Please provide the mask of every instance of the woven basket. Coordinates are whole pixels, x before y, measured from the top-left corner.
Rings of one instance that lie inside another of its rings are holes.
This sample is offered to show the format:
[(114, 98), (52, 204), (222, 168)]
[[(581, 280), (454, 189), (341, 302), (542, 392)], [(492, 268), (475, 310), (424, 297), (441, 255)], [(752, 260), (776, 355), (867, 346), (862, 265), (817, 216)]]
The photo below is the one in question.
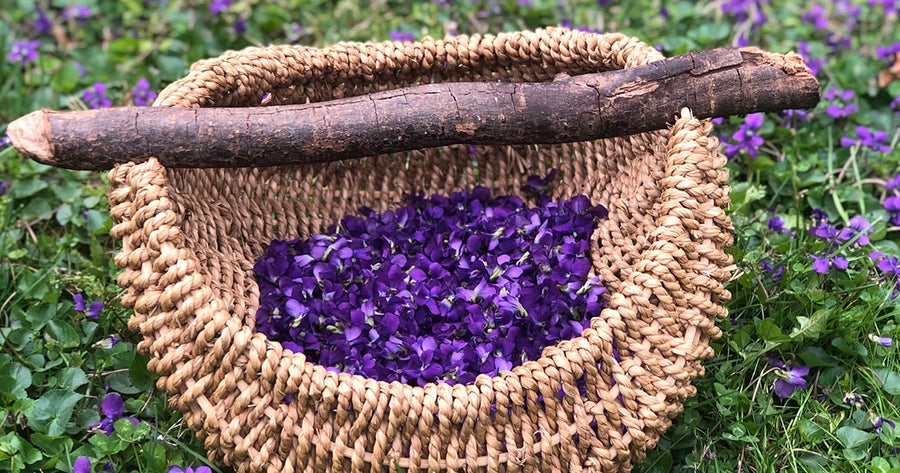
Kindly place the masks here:
[[(696, 120), (686, 109), (671, 129), (620, 138), (563, 145), (480, 147), (455, 146), (327, 164), (254, 169), (167, 169), (155, 161), (120, 165), (110, 172), (108, 196), (114, 224), (112, 235), (123, 242), (115, 261), (123, 270), (117, 281), (125, 289), (122, 304), (135, 310), (128, 327), (144, 335), (137, 348), (150, 356), (149, 367), (191, 429), (203, 440), (213, 462), (234, 465), (240, 472), (351, 471), (626, 471), (652, 447), (695, 389), (689, 383), (704, 372), (700, 362), (712, 354), (708, 341), (721, 335), (713, 320), (727, 314), (722, 304), (731, 296), (722, 283), (729, 278), (732, 259), (723, 250), (732, 243), (732, 226), (723, 209), (729, 204), (726, 169), (709, 121)], [(545, 173), (557, 167), (565, 180), (554, 188), (554, 198), (584, 194), (610, 210), (594, 234), (591, 255), (594, 270), (609, 290), (609, 305), (579, 337), (545, 349), (541, 357), (492, 378), (481, 374), (473, 385), (415, 387), (331, 372), (254, 331), (259, 292), (251, 267), (272, 239), (291, 239), (317, 232), (363, 205), (381, 211), (401, 205), (405, 194), (414, 189), (442, 195), (483, 184), (499, 195), (517, 193), (528, 175)], [(188, 76), (166, 87), (154, 105), (173, 107), (256, 106), (268, 92), (274, 105), (314, 102), (423, 83), (446, 81), (548, 81), (560, 72), (575, 75), (640, 65), (663, 58), (658, 51), (635, 39), (618, 34), (600, 35), (562, 29), (405, 42), (345, 43), (325, 49), (288, 46), (246, 49), (194, 64)], [(579, 395), (578, 382), (587, 385), (587, 396)]]

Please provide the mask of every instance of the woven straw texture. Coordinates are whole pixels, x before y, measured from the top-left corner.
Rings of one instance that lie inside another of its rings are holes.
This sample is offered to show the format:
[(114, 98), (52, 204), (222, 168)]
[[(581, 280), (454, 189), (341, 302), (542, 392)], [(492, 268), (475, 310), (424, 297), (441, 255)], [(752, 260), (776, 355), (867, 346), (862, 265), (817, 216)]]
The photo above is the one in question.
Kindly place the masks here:
[[(723, 209), (729, 204), (726, 172), (708, 121), (697, 120), (685, 109), (671, 129), (621, 138), (551, 146), (448, 147), (324, 164), (256, 169), (166, 169), (155, 161), (120, 165), (110, 172), (108, 195), (114, 226), (111, 234), (123, 244), (114, 261), (124, 270), (117, 280), (125, 290), (122, 303), (135, 311), (128, 326), (144, 336), (137, 349), (150, 356), (149, 367), (191, 429), (203, 440), (214, 462), (234, 465), (238, 471), (294, 472), (443, 471), (603, 472), (626, 471), (652, 447), (695, 390), (689, 382), (704, 373), (700, 362), (712, 354), (708, 341), (721, 335), (713, 320), (724, 315), (732, 258), (723, 252), (732, 242), (732, 226)], [(405, 194), (414, 189), (443, 194), (483, 184), (499, 195), (517, 193), (529, 174), (544, 174), (557, 167), (565, 180), (554, 188), (555, 198), (584, 194), (611, 211), (595, 232), (591, 255), (594, 270), (608, 287), (609, 305), (579, 337), (544, 350), (543, 356), (493, 378), (482, 375), (471, 385), (414, 387), (330, 372), (254, 331), (259, 292), (252, 273), (253, 265), (271, 239), (290, 239), (316, 232), (362, 205), (381, 211), (401, 205)], [(267, 92), (273, 105), (315, 102), (428, 82), (508, 80), (545, 81), (562, 72), (575, 75), (640, 65), (663, 58), (656, 50), (629, 36), (553, 29), (488, 36), (464, 36), (413, 43), (344, 43), (325, 49), (288, 46), (246, 49), (194, 64), (188, 76), (166, 87), (154, 105), (177, 107), (256, 106)], [(586, 397), (579, 394), (578, 381), (587, 385)]]

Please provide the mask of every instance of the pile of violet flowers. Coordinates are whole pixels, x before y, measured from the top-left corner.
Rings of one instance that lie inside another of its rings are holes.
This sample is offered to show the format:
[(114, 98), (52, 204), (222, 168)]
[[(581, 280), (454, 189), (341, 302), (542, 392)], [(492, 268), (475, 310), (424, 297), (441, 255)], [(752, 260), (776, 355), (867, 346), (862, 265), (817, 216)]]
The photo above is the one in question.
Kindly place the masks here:
[[(585, 195), (557, 202), (538, 194), (536, 207), (529, 207), (517, 196), (492, 197), (488, 188), (426, 198), (423, 193), (409, 195), (409, 205), (380, 213), (360, 207), (361, 216), (346, 216), (324, 234), (313, 235), (308, 239), (272, 242), (254, 269), (260, 288), (260, 307), (257, 313), (257, 330), (286, 348), (328, 368), (381, 380), (423, 385), (429, 382), (471, 383), (479, 373), (492, 376), (539, 356), (544, 347), (579, 335), (605, 304), (601, 296), (605, 290), (598, 277), (588, 277), (592, 265), (588, 255), (591, 235), (599, 219), (607, 216), (605, 207), (592, 205)], [(540, 192), (556, 174), (544, 178), (530, 177), (525, 192)]]

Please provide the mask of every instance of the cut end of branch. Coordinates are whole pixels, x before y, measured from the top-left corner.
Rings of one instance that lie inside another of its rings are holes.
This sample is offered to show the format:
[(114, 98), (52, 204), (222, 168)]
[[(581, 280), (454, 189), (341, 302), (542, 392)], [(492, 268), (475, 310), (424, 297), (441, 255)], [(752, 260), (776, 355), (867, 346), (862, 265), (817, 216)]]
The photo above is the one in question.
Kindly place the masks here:
[(8, 125), (7, 133), (14, 148), (27, 157), (44, 164), (53, 165), (53, 151), (49, 136), (50, 126), (47, 117), (49, 110), (38, 110), (16, 120)]

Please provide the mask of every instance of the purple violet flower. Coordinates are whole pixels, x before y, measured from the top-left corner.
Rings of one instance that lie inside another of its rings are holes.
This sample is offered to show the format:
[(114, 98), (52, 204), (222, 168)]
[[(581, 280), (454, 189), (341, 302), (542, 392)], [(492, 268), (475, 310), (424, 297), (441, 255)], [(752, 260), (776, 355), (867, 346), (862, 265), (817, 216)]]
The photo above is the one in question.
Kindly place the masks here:
[(168, 473), (212, 473), (212, 470), (207, 466), (202, 466), (195, 468), (190, 467), (182, 468), (181, 466), (173, 465), (168, 469)]
[(820, 239), (829, 240), (833, 239), (838, 235), (838, 231), (836, 227), (828, 223), (828, 216), (823, 209), (813, 209), (811, 213), (813, 224), (813, 226), (808, 229), (809, 234)]
[(848, 0), (837, 0), (835, 3), (835, 9), (838, 15), (842, 16), (855, 23), (858, 18), (862, 12), (861, 6), (855, 4)]
[(231, 6), (233, 0), (213, 0), (209, 5), (209, 11), (213, 16), (217, 16), (222, 13), (227, 11)]
[(390, 31), (389, 35), (392, 41), (399, 42), (413, 42), (415, 38), (413, 33), (409, 32), (404, 32), (393, 30), (395, 31)]
[(900, 114), (900, 96), (898, 96), (893, 99), (890, 104), (890, 109), (895, 110), (897, 114)]
[(812, 57), (808, 43), (803, 41), (797, 42), (797, 49), (807, 67), (808, 67), (813, 75), (817, 75), (820, 71), (828, 62), (824, 59)]
[(46, 35), (50, 35), (52, 31), (52, 23), (46, 15), (43, 9), (39, 8), (38, 7), (37, 12), (38, 18), (34, 21), (33, 26), (36, 31), (41, 34)]
[(893, 341), (891, 337), (885, 337), (879, 336), (873, 333), (868, 336), (870, 340), (881, 345), (882, 346), (888, 348), (892, 347)]
[(78, 61), (74, 61), (73, 66), (75, 67), (79, 74), (79, 79), (83, 79), (87, 77), (88, 74), (86, 69), (83, 65), (83, 64)]
[(833, 118), (837, 118), (848, 117), (857, 112), (858, 108), (854, 102), (852, 102), (855, 96), (855, 92), (851, 89), (841, 89), (831, 86), (826, 91), (823, 96), (826, 100), (831, 102), (826, 109), (826, 113)]
[(798, 123), (808, 121), (811, 115), (811, 112), (806, 110), (793, 109), (789, 109), (783, 111), (779, 113), (779, 116), (783, 117), (785, 121), (781, 122), (783, 127), (794, 127)]
[(153, 101), (157, 96), (157, 95), (150, 87), (149, 81), (142, 76), (137, 82), (132, 90), (132, 97), (135, 105), (140, 106), (146, 106), (151, 105)]
[(26, 65), (34, 62), (38, 59), (39, 55), (38, 49), (42, 42), (38, 40), (21, 40), (13, 43), (10, 52), (7, 57), (10, 62), (22, 65)]
[(837, 240), (842, 243), (849, 241), (856, 237), (855, 244), (859, 246), (869, 245), (870, 241), (867, 235), (874, 231), (871, 224), (859, 215), (850, 218), (849, 227), (841, 230), (837, 236)]
[(900, 174), (898, 174), (892, 178), (887, 180), (885, 184), (885, 187), (889, 190), (900, 190)]
[(2, 196), (6, 195), (8, 186), (8, 183), (5, 181), (0, 181), (0, 196)]
[(107, 90), (106, 85), (102, 82), (95, 82), (92, 86), (85, 90), (82, 95), (82, 99), (91, 109), (111, 107), (112, 103), (110, 99), (106, 98), (105, 94)]
[(767, 225), (770, 231), (777, 233), (786, 233), (789, 231), (784, 228), (785, 223), (778, 215), (772, 215), (767, 221)]
[(755, 132), (762, 126), (765, 116), (761, 113), (748, 114), (745, 121), (731, 137), (734, 142), (724, 142), (725, 152), (728, 158), (732, 159), (742, 151), (746, 152), (752, 159), (758, 158), (758, 148), (763, 144), (764, 140)]
[(765, 260), (760, 260), (760, 266), (762, 270), (769, 274), (773, 282), (778, 282), (782, 279), (784, 270), (784, 266), (780, 265), (776, 268), (775, 268)]
[(302, 24), (297, 23), (293, 23), (289, 25), (290, 34), (289, 32), (288, 37), (288, 41), (293, 42), (297, 41), (305, 34), (305, 30)]
[(894, 195), (886, 198), (883, 202), (884, 208), (891, 214), (890, 223), (893, 225), (900, 225), (900, 196)]
[(830, 257), (828, 256), (820, 256), (809, 254), (809, 255), (813, 260), (812, 268), (819, 274), (826, 274), (832, 267), (840, 270), (847, 270), (849, 263), (845, 257), (837, 256)]
[(887, 61), (892, 61), (897, 54), (900, 53), (900, 42), (896, 42), (888, 46), (880, 46), (876, 48), (876, 54), (879, 59)]
[(861, 409), (864, 405), (864, 399), (860, 395), (856, 393), (851, 392), (849, 393), (845, 393), (843, 397), (843, 403), (849, 406), (853, 407), (857, 409)]
[(879, 417), (873, 422), (873, 426), (876, 433), (880, 434), (882, 431), (885, 424), (889, 425), (891, 429), (895, 429), (896, 425), (894, 421), (885, 418)]
[(88, 306), (85, 305), (84, 297), (81, 293), (73, 295), (73, 300), (75, 304), (74, 310), (85, 313), (86, 316), (92, 319), (97, 320), (104, 306), (104, 304), (100, 301), (94, 301)]
[(768, 3), (768, 0), (725, 0), (721, 6), (722, 12), (734, 16), (736, 23), (743, 23), (752, 17), (753, 25), (753, 30), (768, 21), (762, 11), (762, 3)]
[(873, 7), (880, 6), (884, 8), (884, 15), (890, 15), (900, 13), (900, 1), (894, 0), (868, 0), (867, 5)]
[(105, 338), (93, 344), (91, 348), (98, 349), (109, 349), (113, 347), (121, 341), (121, 339), (114, 335)]
[(233, 30), (236, 35), (240, 35), (245, 33), (246, 31), (246, 20), (243, 18), (238, 18), (235, 22), (233, 26)]
[(886, 143), (890, 140), (886, 131), (877, 131), (873, 134), (868, 127), (860, 125), (856, 129), (857, 138), (856, 139), (843, 135), (840, 141), (842, 147), (864, 146), (879, 152), (886, 153), (891, 152), (891, 148)]
[(104, 417), (101, 421), (88, 427), (88, 431), (92, 431), (96, 430), (103, 431), (107, 436), (111, 435), (114, 429), (114, 423), (118, 420), (123, 418), (128, 419), (135, 425), (139, 425), (139, 421), (135, 418), (130, 416), (124, 416), (124, 403), (122, 397), (117, 393), (108, 393), (102, 402), (101, 407)]
[(73, 300), (75, 305), (74, 310), (79, 311), (84, 311), (85, 309), (84, 297), (83, 294), (78, 293), (73, 295)]
[(76, 459), (73, 465), (73, 473), (91, 473), (91, 462), (89, 458), (85, 456), (81, 456)]
[(796, 389), (804, 389), (809, 386), (804, 377), (809, 374), (810, 366), (803, 365), (791, 367), (778, 360), (776, 360), (771, 363), (776, 369), (775, 373), (778, 378), (774, 383), (776, 396), (783, 398), (789, 397)]
[(809, 10), (801, 15), (801, 21), (811, 24), (819, 30), (827, 30), (829, 25), (825, 7), (824, 5), (819, 4), (815, 5)]
[(870, 259), (876, 262), (876, 267), (882, 274), (882, 278), (885, 280), (892, 280), (894, 287), (891, 297), (893, 299), (900, 296), (900, 261), (896, 256), (888, 255), (875, 251), (869, 254)]
[(63, 10), (62, 15), (65, 20), (85, 20), (91, 16), (91, 11), (88, 6), (80, 5), (75, 4), (68, 7)]
[(880, 252), (874, 251), (869, 254), (870, 259), (876, 262), (876, 267), (882, 272), (893, 275), (900, 275), (900, 260), (895, 256), (886, 255)]
[(849, 50), (852, 45), (852, 41), (850, 37), (846, 36), (840, 36), (832, 32), (827, 35), (825, 39), (825, 43), (830, 49), (832, 54), (836, 54), (843, 50)]

